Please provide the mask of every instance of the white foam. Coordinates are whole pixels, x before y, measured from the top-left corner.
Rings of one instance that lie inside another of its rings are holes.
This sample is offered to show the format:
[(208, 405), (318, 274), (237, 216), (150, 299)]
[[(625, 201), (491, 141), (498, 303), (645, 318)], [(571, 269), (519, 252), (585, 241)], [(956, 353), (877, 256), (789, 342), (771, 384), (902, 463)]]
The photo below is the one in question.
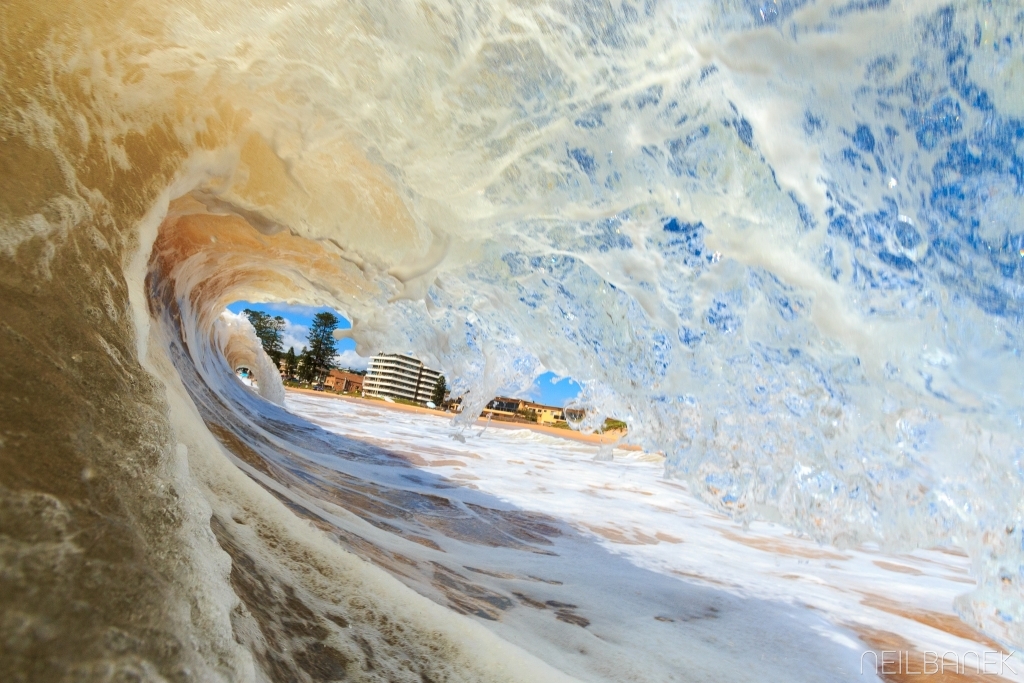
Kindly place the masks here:
[[(327, 305), (350, 312), (359, 353), (410, 348), (447, 374), (466, 404), (465, 421), (497, 392), (524, 389), (545, 369), (581, 380), (589, 427), (608, 414), (628, 420), (634, 442), (667, 454), (666, 470), (705, 503), (749, 521), (769, 517), (825, 542), (873, 542), (907, 550), (957, 542), (975, 558), (979, 589), (957, 609), (1005, 642), (1024, 643), (1021, 429), (1020, 201), (1021, 41), (1015, 3), (966, 3), (939, 9), (922, 0), (892, 3), (620, 3), (427, 2), (380, 4), (327, 0), (254, 9), (246, 0), (194, 3), (154, 0), (133, 16), (28, 4), (11, 17), (49, 36), (38, 52), (8, 51), (2, 69), (27, 80), (4, 82), (3, 130), (16, 159), (50, 158), (53, 168), (29, 162), (11, 176), (40, 179), (17, 216), (5, 216), (0, 251), (31, 256), (40, 279), (50, 280), (52, 258), (80, 226), (96, 253), (122, 248), (140, 358), (151, 352), (147, 271), (159, 227), (169, 211), (232, 217), (249, 228), (232, 253), (218, 244), (212, 219), (208, 247), (169, 267), (185, 340), (201, 373), (216, 391), (234, 397), (209, 337), (226, 300), (254, 296)], [(106, 295), (122, 275), (109, 271), (86, 286)], [(153, 206), (140, 220), (139, 197)]]
[(488, 493), (520, 509), (545, 513), (567, 522), (611, 551), (644, 568), (675, 577), (681, 576), (743, 596), (765, 598), (812, 609), (832, 623), (832, 629), (818, 627), (824, 636), (859, 653), (863, 649), (848, 636), (850, 625), (898, 633), (921, 649), (966, 653), (992, 646), (932, 628), (910, 617), (893, 615), (893, 610), (909, 615), (927, 612), (956, 622), (953, 601), (972, 587), (968, 557), (933, 549), (895, 555), (866, 549), (841, 549), (820, 545), (779, 525), (757, 522), (745, 528), (696, 500), (684, 487), (663, 477), (663, 455), (617, 449), (611, 462), (594, 461), (599, 447), (523, 429), (492, 428), (467, 436), (464, 443), (447, 438), (453, 428), (445, 418), (377, 407), (371, 402), (341, 400), (289, 392), (286, 404), (289, 410), (329, 430), (382, 445), (395, 453), (407, 452), (434, 464), (427, 467), (459, 484)]

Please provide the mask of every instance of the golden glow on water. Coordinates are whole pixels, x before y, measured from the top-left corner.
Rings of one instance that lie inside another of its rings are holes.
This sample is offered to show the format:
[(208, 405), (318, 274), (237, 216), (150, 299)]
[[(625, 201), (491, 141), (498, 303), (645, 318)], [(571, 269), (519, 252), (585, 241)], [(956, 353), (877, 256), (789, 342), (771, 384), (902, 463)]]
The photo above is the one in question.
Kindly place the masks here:
[[(3, 559), (0, 679), (41, 680), (109, 675), (180, 680), (252, 680), (257, 668), (272, 676), (342, 676), (358, 660), (347, 645), (321, 643), (340, 627), (313, 614), (359, 594), (360, 606), (347, 619), (350, 634), (381, 617), (404, 631), (391, 645), (373, 646), (378, 673), (368, 677), (494, 680), (561, 677), (536, 661), (518, 674), (502, 663), (501, 642), (466, 625), (445, 626), (446, 614), (348, 557), (342, 550), (273, 525), (284, 509), (225, 467), (221, 448), (198, 419), (166, 354), (184, 343), (201, 344), (225, 303), (244, 296), (373, 308), (382, 295), (378, 281), (385, 269), (424, 248), (421, 234), (387, 172), (335, 125), (312, 144), (294, 124), (295, 92), (256, 84), (274, 64), (259, 60), (252, 33), (235, 41), (239, 21), (222, 7), (181, 7), (176, 3), (103, 2), (40, 3), (17, 0), (0, 6), (0, 143), (0, 283), (5, 331), (0, 342), (4, 358), (0, 452), (0, 549)], [(295, 659), (273, 661), (241, 645), (235, 627), (270, 634), (280, 619), (306, 620), (322, 642), (293, 642)], [(269, 541), (239, 545), (238, 534), (220, 540), (251, 573), (239, 581), (210, 533), (210, 509), (246, 505), (249, 519)], [(257, 584), (292, 596), (274, 608), (264, 595), (254, 622), (234, 609), (239, 595)], [(147, 288), (124, 268), (152, 246)], [(265, 19), (291, 5), (236, 3), (232, 9)], [(174, 307), (177, 323), (162, 328), (166, 287), (192, 309)], [(332, 578), (329, 589), (301, 577), (307, 566), (319, 563)], [(355, 648), (363, 653), (388, 629), (377, 622)], [(133, 310), (128, 288), (146, 291), (150, 311)], [(294, 575), (269, 558), (303, 558)], [(140, 225), (156, 203), (158, 225)], [(138, 346), (134, 334), (148, 330), (150, 344)], [(227, 348), (228, 356), (241, 358), (245, 349)], [(330, 243), (308, 237), (333, 234)], [(347, 583), (362, 574), (370, 583)]]
[(215, 316), (227, 305), (244, 295), (269, 300), (296, 298), (310, 300), (330, 296), (333, 301), (358, 301), (372, 284), (358, 267), (340, 256), (337, 249), (330, 245), (300, 237), (285, 231), (268, 234), (257, 231), (239, 216), (207, 214), (202, 204), (190, 197), (183, 197), (172, 202), (154, 247), (154, 269), (163, 274), (188, 273), (186, 285), (196, 311)]

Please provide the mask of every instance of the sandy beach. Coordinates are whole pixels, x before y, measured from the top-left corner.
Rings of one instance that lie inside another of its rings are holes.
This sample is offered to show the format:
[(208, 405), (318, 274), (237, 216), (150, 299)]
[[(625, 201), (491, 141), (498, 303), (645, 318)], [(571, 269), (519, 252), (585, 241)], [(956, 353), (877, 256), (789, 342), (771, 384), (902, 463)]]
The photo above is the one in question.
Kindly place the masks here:
[[(618, 431), (601, 434), (586, 434), (574, 430), (536, 424), (503, 422), (498, 420), (489, 420), (479, 417), (475, 423), (482, 426), (486, 424), (490, 427), (505, 429), (524, 429), (570, 440), (594, 444), (616, 444), (625, 436), (625, 432)], [(286, 386), (286, 391), (309, 394), (357, 403), (366, 403), (392, 410), (434, 415), (451, 419), (455, 414), (445, 411), (385, 401), (296, 388)], [(620, 444), (615, 447), (625, 450), (641, 450), (637, 446), (630, 444)]]

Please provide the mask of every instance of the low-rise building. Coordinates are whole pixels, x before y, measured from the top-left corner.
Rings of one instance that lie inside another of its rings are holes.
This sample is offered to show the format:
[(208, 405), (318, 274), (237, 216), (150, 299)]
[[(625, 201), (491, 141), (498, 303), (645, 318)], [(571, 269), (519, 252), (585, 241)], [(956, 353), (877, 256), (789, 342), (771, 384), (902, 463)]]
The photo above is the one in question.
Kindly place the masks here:
[(422, 362), (412, 357), (399, 354), (385, 354), (381, 353), (372, 359), (363, 384), (363, 394), (369, 396), (398, 398), (420, 403), (425, 403), (431, 400), (433, 390), (442, 373), (424, 366)]
[(324, 387), (328, 390), (345, 393), (363, 393), (364, 377), (361, 375), (336, 369), (332, 369), (324, 381)]
[(488, 414), (511, 417), (516, 415), (522, 408), (525, 403), (522, 399), (503, 397), (496, 397), (488, 403), (483, 413), (484, 415)]
[(483, 413), (485, 416), (489, 414), (496, 417), (517, 417), (529, 420), (534, 420), (540, 424), (552, 424), (565, 421), (565, 411), (560, 407), (541, 404), (516, 398), (504, 397), (497, 397), (489, 402)]
[(566, 419), (562, 408), (535, 403), (525, 403), (523, 409), (529, 413), (535, 413), (538, 424), (553, 424), (557, 422), (565, 422)]

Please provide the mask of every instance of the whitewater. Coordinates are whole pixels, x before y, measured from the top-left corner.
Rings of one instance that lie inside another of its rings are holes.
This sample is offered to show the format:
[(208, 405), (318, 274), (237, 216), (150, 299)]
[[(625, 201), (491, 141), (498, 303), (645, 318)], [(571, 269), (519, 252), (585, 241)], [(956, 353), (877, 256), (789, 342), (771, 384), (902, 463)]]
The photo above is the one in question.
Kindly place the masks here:
[[(843, 551), (821, 546), (780, 526), (759, 521), (745, 527), (699, 502), (677, 481), (663, 477), (663, 456), (605, 445), (567, 442), (565, 438), (485, 421), (478, 422), (461, 444), (449, 441), (447, 418), (396, 412), (370, 404), (292, 393), (285, 402), (289, 411), (331, 432), (359, 438), (408, 460), (422, 471), (414, 480), (423, 492), (442, 489), (452, 498), (451, 484), (490, 495), (488, 503), (543, 517), (564, 527), (544, 554), (459, 549), (468, 581), (487, 585), (533, 609), (503, 614), (512, 601), (489, 606), (496, 619), (485, 622), (498, 633), (587, 680), (834, 680), (872, 679), (877, 658), (860, 641), (882, 650), (920, 653), (902, 668), (923, 675), (922, 652), (946, 653), (946, 675), (955, 670), (955, 662), (969, 661), (966, 673), (974, 673), (973, 653), (994, 652), (1010, 655), (958, 621), (949, 606), (971, 581), (967, 556), (947, 548), (891, 555), (869, 547)], [(293, 487), (279, 491), (323, 519), (331, 519), (330, 497), (306, 488)], [(988, 672), (1012, 681), (1024, 678), (1016, 660), (1001, 668), (991, 654)], [(318, 454), (316, 461), (328, 470), (351, 471), (351, 466), (327, 453)], [(570, 628), (552, 629), (552, 618), (588, 629), (585, 636)], [(628, 565), (590, 546), (596, 541), (608, 553), (628, 559)], [(896, 655), (890, 654), (886, 673), (897, 673)], [(741, 620), (734, 620), (737, 596), (743, 598)], [(760, 601), (771, 601), (775, 608), (765, 613)], [(411, 587), (423, 589), (406, 574), (400, 573)], [(461, 496), (468, 506), (474, 493)]]
[[(1021, 361), (1024, 267), (1024, 12), (1018, 2), (831, 1), (725, 2), (448, 2), (9, 0), (0, 7), (0, 632), (2, 680), (859, 680), (860, 650), (982, 647), (1007, 653), (1024, 644), (1024, 537)], [(408, 351), (445, 373), (466, 410), (448, 424), (392, 421), (333, 402), (332, 414), (278, 386), (250, 328), (222, 312), (235, 300), (328, 306), (348, 317), (358, 352)], [(494, 394), (524, 392), (546, 370), (580, 381), (585, 433), (612, 417), (627, 421), (629, 450), (583, 455), (570, 446), (484, 432), (473, 420)], [(260, 371), (259, 396), (234, 377), (240, 363)], [(551, 495), (524, 481), (546, 458)], [(465, 465), (433, 468), (435, 451)]]

